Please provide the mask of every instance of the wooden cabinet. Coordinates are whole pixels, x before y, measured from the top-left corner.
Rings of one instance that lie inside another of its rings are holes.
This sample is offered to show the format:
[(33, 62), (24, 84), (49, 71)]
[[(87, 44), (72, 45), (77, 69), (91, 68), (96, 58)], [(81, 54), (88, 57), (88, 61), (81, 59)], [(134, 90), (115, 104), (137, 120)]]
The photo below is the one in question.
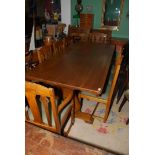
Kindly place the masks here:
[(94, 14), (80, 14), (80, 27), (83, 28), (87, 28), (85, 29), (89, 28), (92, 29), (93, 27)]

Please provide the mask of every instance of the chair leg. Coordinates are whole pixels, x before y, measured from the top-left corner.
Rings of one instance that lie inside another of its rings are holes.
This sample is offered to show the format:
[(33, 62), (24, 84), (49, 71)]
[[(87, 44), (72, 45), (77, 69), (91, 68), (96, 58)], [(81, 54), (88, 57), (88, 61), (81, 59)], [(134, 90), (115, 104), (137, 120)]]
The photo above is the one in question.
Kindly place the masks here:
[(109, 113), (110, 109), (110, 102), (107, 102), (106, 109), (104, 117), (104, 123), (106, 123)]
[(91, 115), (92, 116), (93, 116), (99, 104), (99, 103), (98, 101)]
[(29, 111), (25, 109), (25, 114), (26, 120), (30, 120), (28, 112)]
[(71, 129), (72, 125), (74, 125), (75, 121), (75, 102), (73, 98), (72, 102), (72, 106), (71, 115), (71, 122), (67, 131), (62, 133), (64, 134), (63, 135), (67, 137)]
[(123, 78), (125, 78), (122, 74), (122, 79), (119, 79), (118, 84), (118, 89), (117, 100), (116, 104), (118, 104), (119, 101), (122, 96), (122, 95), (125, 90), (127, 86), (127, 82), (129, 82), (125, 79)]
[(123, 106), (127, 100), (128, 99), (124, 96), (122, 103), (120, 104), (119, 111), (120, 112)]
[(75, 121), (75, 102), (74, 97), (72, 101), (72, 105), (71, 118), (71, 124), (74, 125)]
[(117, 100), (116, 104), (118, 104), (119, 101), (123, 94), (125, 88), (121, 88), (118, 92), (117, 96)]

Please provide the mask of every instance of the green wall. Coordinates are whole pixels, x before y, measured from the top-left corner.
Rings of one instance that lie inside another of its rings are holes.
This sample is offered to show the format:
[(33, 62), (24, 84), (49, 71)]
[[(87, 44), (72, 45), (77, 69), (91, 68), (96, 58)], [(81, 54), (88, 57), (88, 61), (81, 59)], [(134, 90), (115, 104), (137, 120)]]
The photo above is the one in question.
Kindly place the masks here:
[(129, 18), (126, 17), (127, 14), (129, 10), (129, 0), (124, 0), (124, 2), (123, 13), (121, 17), (121, 21), (119, 29), (119, 31), (113, 31), (112, 34), (113, 38), (114, 37), (129, 38)]
[[(93, 8), (92, 12), (88, 12), (94, 14), (94, 29), (100, 28), (101, 27), (101, 23), (102, 7), (102, 0), (82, 0), (83, 9), (82, 13), (88, 13), (86, 9), (86, 6), (90, 5), (94, 7)], [(121, 19), (120, 28), (119, 26), (119, 31), (113, 31), (112, 34), (113, 37), (128, 38), (129, 38), (129, 18), (126, 17), (126, 15), (129, 9), (129, 0), (124, 0), (124, 5), (122, 14)], [(71, 0), (71, 17), (73, 17), (73, 15), (77, 14), (75, 10), (75, 7), (77, 0)], [(76, 24), (76, 19), (71, 18), (73, 19), (71, 19), (71, 24)]]

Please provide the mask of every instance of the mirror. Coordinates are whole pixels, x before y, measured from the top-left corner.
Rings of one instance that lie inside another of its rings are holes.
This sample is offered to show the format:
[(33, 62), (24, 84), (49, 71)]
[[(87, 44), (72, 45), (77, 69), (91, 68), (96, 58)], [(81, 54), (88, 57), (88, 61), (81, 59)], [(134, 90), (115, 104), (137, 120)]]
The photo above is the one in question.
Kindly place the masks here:
[(103, 1), (102, 10), (101, 28), (103, 29), (116, 30), (118, 31), (119, 29), (119, 27), (121, 19), (122, 12), (123, 10), (124, 0), (101, 0)]

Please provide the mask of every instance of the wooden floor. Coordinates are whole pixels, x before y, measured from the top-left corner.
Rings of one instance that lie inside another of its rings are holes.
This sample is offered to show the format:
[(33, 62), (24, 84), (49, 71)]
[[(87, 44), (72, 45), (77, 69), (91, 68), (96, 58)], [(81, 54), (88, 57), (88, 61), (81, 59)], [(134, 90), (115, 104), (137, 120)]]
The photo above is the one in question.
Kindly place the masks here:
[(50, 132), (46, 130), (44, 130), (40, 128), (35, 126), (28, 123), (26, 123), (25, 126), (25, 154), (28, 155), (112, 155), (112, 153), (107, 152), (91, 146), (73, 140)]

